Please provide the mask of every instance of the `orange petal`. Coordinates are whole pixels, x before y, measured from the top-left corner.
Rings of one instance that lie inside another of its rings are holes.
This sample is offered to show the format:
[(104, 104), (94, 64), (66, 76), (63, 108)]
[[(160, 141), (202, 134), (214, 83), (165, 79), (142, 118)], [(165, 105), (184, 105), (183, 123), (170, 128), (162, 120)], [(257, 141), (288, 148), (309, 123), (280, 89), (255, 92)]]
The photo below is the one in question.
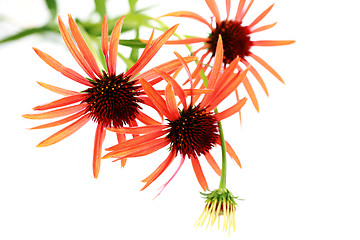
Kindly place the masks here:
[(105, 137), (106, 131), (102, 124), (98, 124), (96, 131), (94, 143), (93, 165), (93, 174), (95, 178), (97, 178), (99, 174), (100, 168), (101, 159), (101, 155), (102, 145)]
[(86, 104), (80, 104), (78, 105), (72, 106), (59, 109), (46, 112), (37, 114), (27, 114), (23, 115), (24, 118), (31, 119), (48, 119), (61, 117), (69, 115), (73, 113), (75, 113), (83, 109), (88, 105)]
[(252, 102), (254, 106), (257, 111), (258, 113), (259, 111), (259, 107), (257, 99), (252, 87), (251, 86), (251, 85), (248, 79), (246, 78), (243, 82), (243, 84)]
[[(169, 144), (169, 143), (168, 139), (164, 138), (161, 138), (157, 139), (152, 139), (144, 142), (140, 144), (140, 143), (134, 146), (134, 145), (129, 147), (123, 148), (120, 150), (115, 150), (109, 153), (102, 157), (104, 159), (116, 157), (120, 158), (127, 157), (132, 157), (143, 156), (151, 153)], [(126, 142), (133, 140), (131, 139)], [(138, 138), (133, 138), (136, 139)]]
[(250, 66), (250, 69), (250, 71), (255, 77), (260, 84), (267, 96), (269, 96), (269, 94), (266, 86), (261, 76), (260, 75), (252, 65), (251, 67), (250, 65), (245, 59), (243, 59), (242, 62), (247, 66)]
[(275, 5), (273, 4), (269, 7), (263, 12), (249, 25), (247, 26), (250, 28), (251, 28), (261, 21), (269, 12), (272, 8)]
[(68, 96), (52, 102), (47, 104), (37, 106), (32, 109), (36, 110), (45, 110), (54, 108), (61, 107), (75, 103), (86, 99), (87, 94), (78, 94), (76, 95)]
[(169, 154), (168, 156), (155, 171), (142, 181), (142, 182), (146, 182), (146, 183), (142, 189), (141, 190), (141, 191), (145, 189), (162, 174), (172, 162), (176, 156), (176, 151), (172, 150)]
[(63, 65), (47, 54), (36, 48), (33, 48), (37, 55), (46, 63), (53, 68), (61, 73), (65, 76), (75, 81), (88, 86), (92, 86), (88, 80), (76, 72), (70, 69), (63, 66)]
[(218, 8), (216, 4), (215, 0), (205, 0), (209, 8), (215, 17), (217, 23), (219, 23), (221, 20)]
[(197, 14), (192, 12), (184, 11), (176, 11), (178, 12), (174, 12), (163, 15), (158, 18), (169, 16), (178, 17), (184, 17), (194, 19), (200, 22), (205, 24), (212, 30), (213, 28), (210, 23), (207, 22), (204, 18)]
[(226, 0), (226, 8), (227, 18), (225, 19), (228, 19), (230, 14), (231, 4), (231, 0)]
[(277, 40), (264, 40), (260, 41), (253, 41), (251, 42), (253, 46), (278, 46), (287, 45), (291, 44), (295, 42), (294, 40), (281, 40), (275, 41)]
[(57, 121), (45, 124), (30, 128), (31, 130), (36, 129), (41, 129), (53, 127), (61, 125), (67, 123), (84, 115), (84, 114), (88, 111), (84, 110), (70, 116)]
[(264, 67), (278, 79), (283, 83), (285, 83), (279, 74), (269, 65), (261, 58), (256, 55), (252, 53), (250, 53), (250, 56), (260, 64)]
[(251, 33), (261, 32), (262, 31), (267, 30), (273, 27), (278, 23), (276, 21), (275, 23), (267, 25), (262, 26), (255, 29), (251, 29)]
[(170, 179), (162, 186), (160, 191), (159, 192), (155, 197), (155, 198), (161, 194), (161, 193), (164, 189), (171, 181), (176, 175), (180, 169), (184, 162), (185, 158), (183, 155), (181, 158), (180, 164), (179, 165)]
[(173, 118), (180, 118), (180, 114), (178, 109), (177, 106), (174, 91), (173, 93), (173, 88), (170, 82), (169, 82), (166, 87), (165, 92), (166, 102), (167, 108), (170, 114), (172, 114)]
[(87, 45), (78, 27), (75, 22), (71, 16), (72, 15), (68, 15), (69, 21), (70, 30), (75, 41), (76, 41), (77, 45), (85, 60), (88, 64), (94, 73), (100, 78), (102, 78), (102, 75), (98, 66), (96, 62), (95, 58)]
[(219, 35), (216, 49), (214, 66), (213, 67), (211, 74), (208, 81), (208, 86), (205, 87), (212, 88), (216, 85), (218, 77), (219, 77), (222, 66), (223, 60), (223, 44), (221, 35)]
[(168, 111), (167, 106), (165, 101), (157, 91), (146, 81), (142, 79), (140, 79), (141, 85), (142, 85), (144, 90), (148, 96), (161, 112), (164, 115), (170, 120), (172, 121), (175, 120), (174, 116)]
[(159, 131), (164, 129), (168, 127), (167, 125), (149, 125), (151, 126), (146, 126), (130, 127), (112, 128), (108, 128), (108, 130), (118, 133), (127, 134), (145, 134)]
[(108, 57), (109, 42), (108, 31), (107, 17), (105, 13), (103, 20), (102, 25), (101, 39), (102, 51), (105, 57), (106, 60)]
[(77, 94), (79, 94), (79, 93), (74, 91), (68, 90), (54, 86), (52, 86), (52, 85), (40, 82), (37, 82), (39, 85), (51, 91), (65, 96), (69, 96)]
[(152, 118), (141, 112), (139, 112), (137, 117), (137, 121), (138, 120), (143, 123), (147, 125), (156, 125), (161, 124), (161, 123), (157, 121)]
[(125, 16), (122, 16), (117, 22), (114, 28), (110, 37), (109, 56), (108, 68), (109, 74), (115, 76), (116, 74), (116, 65), (118, 50), (119, 40), (120, 34), (122, 27), (123, 21)]
[(248, 99), (244, 98), (243, 99), (237, 102), (236, 104), (229, 108), (219, 113), (215, 114), (217, 121), (221, 121), (226, 118), (229, 117), (237, 112), (239, 112), (242, 107), (243, 107), (246, 102), (246, 100)]
[(156, 72), (163, 77), (165, 81), (172, 84), (173, 87), (176, 94), (179, 98), (185, 109), (187, 105), (185, 93), (181, 86), (177, 83), (175, 79), (170, 76), (170, 75), (163, 71), (159, 69), (155, 68), (154, 69), (155, 73)]
[(242, 13), (243, 15), (243, 10), (246, 0), (240, 0), (239, 3), (236, 14), (235, 19), (235, 21), (240, 22), (242, 20), (243, 16)]
[(186, 44), (192, 44), (202, 42), (206, 43), (209, 39), (210, 38), (188, 38), (186, 39), (172, 40), (168, 40), (165, 44), (169, 45)]
[(66, 127), (52, 135), (38, 144), (37, 147), (44, 147), (49, 146), (58, 142), (68, 137), (74, 133), (78, 130), (84, 125), (91, 119), (89, 115), (90, 114), (87, 114), (79, 119), (75, 122)]
[(168, 131), (164, 131), (158, 130), (160, 131), (153, 132), (127, 140), (126, 142), (122, 142), (109, 148), (106, 148), (107, 151), (119, 151), (126, 150), (146, 144), (149, 141), (153, 140), (166, 134), (167, 132)]
[(249, 10), (252, 5), (254, 1), (255, 0), (251, 0), (251, 1), (248, 6), (247, 6), (245, 10), (242, 14), (239, 20), (238, 20), (240, 23), (245, 16)]
[[(240, 168), (242, 167), (239, 159), (235, 152), (231, 146), (227, 141), (225, 141), (226, 149), (226, 151), (234, 161), (238, 164)], [(221, 146), (220, 138), (218, 138), (216, 143)]]
[(218, 93), (219, 94), (213, 97), (215, 98), (211, 101), (210, 102), (208, 110), (212, 110), (222, 101), (231, 93), (238, 87), (241, 82), (245, 81), (247, 72), (248, 72), (249, 68), (249, 67), (245, 69), (245, 70), (238, 73), (226, 87), (222, 92)]
[(226, 140), (226, 150), (227, 152), (233, 160), (237, 163), (240, 168), (242, 167), (239, 159), (235, 152), (229, 143)]
[[(117, 139), (119, 143), (125, 142), (126, 140), (126, 135), (122, 133), (117, 133), (116, 136), (117, 134)], [(119, 160), (121, 160), (121, 168), (124, 168), (126, 164), (127, 160), (127, 158), (123, 158)]]
[[(147, 81), (149, 81), (153, 79), (158, 77), (159, 75), (158, 73), (154, 71), (154, 69), (158, 69), (163, 71), (167, 73), (168, 74), (170, 74), (174, 72), (182, 66), (178, 59), (176, 59), (157, 66), (153, 69), (151, 69), (137, 76), (135, 79), (139, 79), (142, 78)], [(188, 56), (190, 57), (185, 57), (183, 58), (186, 63), (188, 63), (197, 59), (197, 57), (193, 56)]]
[(59, 15), (58, 18), (59, 29), (63, 39), (70, 52), (73, 56), (76, 61), (82, 69), (86, 72), (88, 76), (94, 80), (96, 80), (97, 79), (92, 70), (82, 55), (77, 48), (70, 35), (64, 24), (61, 19)]
[(221, 176), (221, 170), (213, 157), (209, 152), (206, 152), (204, 155), (206, 159), (215, 172), (220, 176)]
[(190, 157), (193, 168), (198, 181), (203, 190), (204, 191), (208, 190), (208, 185), (206, 181), (205, 177), (202, 171), (198, 158), (196, 156), (192, 156), (192, 154)]
[(154, 42), (145, 53), (144, 55), (144, 51), (138, 60), (125, 74), (125, 76), (133, 76), (138, 74), (153, 57), (164, 44), (173, 34), (178, 26), (178, 24), (165, 31), (157, 40), (154, 41)]

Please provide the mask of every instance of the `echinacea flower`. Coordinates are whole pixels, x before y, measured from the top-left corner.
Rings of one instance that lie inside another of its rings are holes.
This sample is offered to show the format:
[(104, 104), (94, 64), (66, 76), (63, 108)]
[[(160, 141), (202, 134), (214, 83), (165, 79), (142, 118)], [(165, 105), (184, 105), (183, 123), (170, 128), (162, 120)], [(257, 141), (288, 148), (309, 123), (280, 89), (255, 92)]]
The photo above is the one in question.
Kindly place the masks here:
[(227, 189), (217, 189), (207, 194), (203, 193), (202, 194), (206, 200), (205, 201), (206, 204), (204, 210), (195, 224), (197, 226), (203, 226), (207, 219), (207, 227), (212, 227), (218, 219), (218, 227), (220, 230), (220, 218), (223, 217), (223, 231), (228, 231), (229, 235), (232, 227), (235, 232), (236, 226), (235, 221), (236, 201), (237, 197), (234, 197), (232, 193)]
[[(43, 83), (38, 83), (48, 90), (66, 96), (58, 100), (42, 105), (36, 106), (33, 110), (46, 112), (31, 114), (26, 114), (22, 116), (31, 119), (48, 119), (64, 117), (60, 120), (34, 127), (31, 129), (40, 129), (58, 126), (74, 121), (64, 128), (39, 143), (36, 147), (45, 147), (56, 143), (71, 135), (92, 119), (97, 125), (94, 142), (93, 165), (93, 173), (95, 178), (99, 175), (102, 144), (105, 137), (106, 127), (113, 127), (118, 128), (125, 125), (136, 126), (137, 120), (145, 124), (153, 124), (157, 122), (142, 112), (140, 104), (153, 105), (145, 96), (138, 79), (140, 77), (145, 81), (149, 81), (153, 84), (159, 81), (159, 77), (150, 70), (139, 75), (138, 74), (153, 57), (170, 36), (175, 32), (176, 25), (165, 32), (157, 39), (152, 41), (153, 34), (138, 61), (127, 72), (116, 74), (116, 67), (119, 39), (124, 16), (118, 20), (109, 39), (106, 15), (103, 20), (101, 41), (102, 49), (106, 62), (106, 70), (101, 70), (73, 18), (69, 14), (69, 23), (71, 36), (60, 17), (58, 18), (59, 28), (63, 39), (67, 47), (76, 61), (89, 77), (85, 77), (71, 69), (66, 67), (47, 54), (35, 48), (33, 49), (41, 59), (53, 68), (69, 78), (87, 87), (84, 91), (77, 92), (64, 89)], [(182, 64), (176, 59), (163, 64), (157, 67), (168, 73), (176, 71)], [(125, 134), (117, 134), (119, 143), (125, 140)], [(188, 57), (185, 61), (192, 61), (196, 57)], [(122, 166), (126, 163), (122, 161)]]
[[(155, 105), (166, 118), (166, 122), (160, 124), (135, 127), (125, 127), (118, 129), (109, 129), (118, 133), (135, 134), (140, 134), (142, 135), (105, 149), (111, 151), (102, 158), (131, 158), (147, 155), (167, 146), (170, 146), (170, 153), (164, 162), (151, 174), (147, 178), (142, 181), (146, 183), (142, 190), (148, 186), (161, 175), (178, 155), (181, 157), (180, 164), (170, 179), (163, 185), (161, 192), (177, 173), (184, 162), (186, 157), (190, 158), (196, 176), (199, 183), (204, 191), (208, 190), (208, 185), (199, 162), (199, 156), (204, 156), (210, 165), (219, 176), (221, 171), (210, 152), (209, 152), (216, 144), (221, 145), (217, 123), (239, 111), (246, 101), (246, 98), (241, 99), (233, 106), (219, 113), (215, 113), (214, 110), (244, 79), (249, 68), (243, 71), (234, 73), (240, 58), (235, 59), (230, 63), (229, 67), (222, 72), (221, 66), (222, 64), (223, 53), (221, 37), (219, 37), (214, 67), (208, 82), (208, 89), (189, 89), (191, 99), (189, 104), (186, 99), (186, 93), (176, 81), (170, 75), (159, 69), (153, 69), (169, 83), (165, 90), (165, 100), (147, 81), (140, 79), (145, 92)], [(226, 141), (226, 148), (227, 152), (236, 162), (241, 167), (240, 161), (231, 146)], [(192, 79), (190, 70), (181, 56), (177, 54), (177, 56), (182, 63), (188, 74), (191, 83)], [(195, 93), (203, 92), (204, 95), (200, 102), (196, 103), (199, 98)], [(178, 105), (175, 95), (179, 98), (182, 109), (178, 109)]]
[[(219, 10), (215, 0), (205, 0), (215, 19), (216, 26), (214, 28), (211, 21), (209, 22), (199, 15), (193, 12), (185, 11), (179, 11), (166, 14), (160, 17), (170, 16), (179, 17), (184, 17), (194, 19), (206, 25), (210, 29), (211, 33), (205, 38), (191, 38), (167, 41), (167, 44), (182, 44), (205, 43), (202, 47), (194, 51), (195, 55), (201, 50), (207, 50), (200, 59), (199, 64), (202, 64), (206, 57), (210, 55), (209, 64), (215, 55), (217, 42), (220, 34), (222, 36), (224, 47), (224, 55), (223, 62), (225, 66), (229, 64), (236, 58), (239, 57), (242, 64), (249, 66), (248, 58), (251, 58), (264, 67), (278, 79), (284, 83), (283, 79), (280, 76), (271, 66), (260, 57), (256, 55), (252, 52), (252, 48), (258, 46), (275, 46), (288, 45), (293, 43), (296, 41), (288, 40), (268, 40), (252, 41), (251, 38), (252, 34), (272, 28), (276, 23), (262, 26), (258, 26), (258, 24), (269, 12), (272, 8), (274, 4), (269, 7), (248, 25), (243, 25), (243, 19), (254, 1), (255, 0), (251, 0), (249, 4), (245, 6), (246, 0), (240, 0), (237, 10), (236, 15), (234, 19), (229, 19), (231, 7), (231, 0), (226, 0), (226, 19), (222, 20), (220, 16)], [(248, 79), (247, 78), (242, 82), (253, 103), (257, 111), (259, 111), (259, 107), (258, 102), (252, 87)], [(256, 69), (251, 66), (250, 71), (260, 84), (264, 91), (268, 96), (268, 90), (262, 78)], [(237, 90), (236, 92), (238, 100), (239, 99)], [(239, 64), (238, 69), (242, 68)]]

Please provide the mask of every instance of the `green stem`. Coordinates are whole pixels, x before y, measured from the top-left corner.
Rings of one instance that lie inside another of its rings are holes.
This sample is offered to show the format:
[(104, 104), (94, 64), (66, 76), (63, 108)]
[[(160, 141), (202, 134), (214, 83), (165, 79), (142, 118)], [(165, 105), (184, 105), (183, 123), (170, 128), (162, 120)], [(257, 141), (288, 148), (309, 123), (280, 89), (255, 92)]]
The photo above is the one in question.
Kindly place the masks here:
[[(219, 187), (219, 189), (226, 189), (226, 177), (227, 169), (226, 152), (226, 144), (225, 140), (222, 126), (221, 122), (218, 122), (219, 132), (221, 144), (222, 156), (222, 166), (221, 177)], [(214, 111), (216, 113), (218, 113), (217, 107)]]

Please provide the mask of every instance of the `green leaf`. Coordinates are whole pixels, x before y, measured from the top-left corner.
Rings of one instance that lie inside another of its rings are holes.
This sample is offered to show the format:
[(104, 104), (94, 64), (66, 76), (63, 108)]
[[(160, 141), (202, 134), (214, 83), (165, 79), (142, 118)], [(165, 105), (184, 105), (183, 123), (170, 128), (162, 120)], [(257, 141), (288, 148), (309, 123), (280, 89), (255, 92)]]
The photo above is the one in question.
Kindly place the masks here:
[(146, 44), (142, 42), (138, 39), (132, 39), (130, 40), (119, 40), (119, 44), (125, 46), (133, 48), (145, 48)]
[(95, 10), (102, 18), (106, 13), (106, 0), (94, 0), (95, 6)]
[(38, 33), (53, 32), (57, 32), (57, 30), (53, 28), (46, 25), (41, 27), (30, 28), (22, 30), (19, 32), (9, 36), (2, 39), (0, 39), (0, 44), (3, 43), (12, 41), (17, 40), (24, 37), (28, 36), (32, 34)]
[(130, 8), (130, 12), (135, 12), (135, 7), (138, 0), (128, 0)]
[(56, 0), (45, 0), (47, 6), (50, 12), (52, 19), (55, 19), (57, 14), (57, 4)]

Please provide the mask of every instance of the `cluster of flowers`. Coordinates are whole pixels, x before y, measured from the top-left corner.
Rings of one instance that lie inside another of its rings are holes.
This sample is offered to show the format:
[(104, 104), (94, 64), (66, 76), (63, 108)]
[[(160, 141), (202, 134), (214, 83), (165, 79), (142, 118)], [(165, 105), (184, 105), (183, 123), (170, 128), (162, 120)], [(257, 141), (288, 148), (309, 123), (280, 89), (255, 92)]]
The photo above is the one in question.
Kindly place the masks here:
[[(260, 75), (248, 62), (246, 58), (252, 58), (265, 68), (281, 81), (281, 77), (261, 58), (251, 52), (253, 46), (275, 46), (291, 44), (295, 41), (251, 41), (251, 34), (269, 29), (276, 24), (258, 27), (258, 23), (271, 11), (272, 5), (262, 13), (248, 26), (244, 26), (242, 21), (253, 2), (245, 4), (246, 0), (240, 0), (235, 18), (229, 20), (230, 0), (226, 0), (226, 19), (222, 21), (215, 0), (205, 0), (215, 18), (215, 26), (196, 13), (183, 11), (171, 13), (163, 16), (185, 17), (195, 19), (210, 28), (211, 33), (205, 38), (191, 38), (175, 40), (168, 40), (176, 30), (177, 25), (170, 28), (157, 39), (153, 40), (154, 30), (137, 62), (125, 72), (118, 74), (116, 70), (119, 39), (124, 17), (119, 18), (109, 38), (106, 15), (103, 20), (101, 40), (102, 54), (106, 61), (106, 67), (99, 64), (89, 48), (73, 18), (69, 15), (69, 32), (60, 18), (58, 20), (61, 35), (67, 47), (76, 61), (89, 77), (86, 77), (63, 65), (47, 54), (34, 47), (36, 54), (50, 66), (67, 77), (85, 86), (83, 91), (77, 92), (38, 82), (41, 86), (64, 97), (52, 102), (34, 107), (39, 113), (25, 114), (24, 117), (30, 119), (49, 119), (62, 117), (62, 119), (31, 128), (43, 129), (71, 123), (64, 128), (39, 143), (38, 147), (50, 146), (70, 136), (91, 120), (97, 123), (94, 145), (93, 160), (93, 172), (95, 179), (99, 175), (101, 159), (112, 158), (121, 162), (121, 167), (125, 166), (127, 159), (144, 156), (167, 147), (170, 153), (157, 169), (143, 180), (145, 189), (163, 173), (179, 154), (180, 162), (174, 174), (163, 186), (159, 194), (174, 177), (182, 166), (186, 158), (190, 159), (197, 179), (204, 192), (210, 190), (199, 162), (199, 157), (204, 156), (208, 163), (221, 178), (219, 188), (204, 195), (206, 199), (205, 209), (196, 225), (203, 225), (206, 220), (212, 224), (223, 215), (224, 230), (230, 232), (231, 226), (235, 230), (235, 198), (226, 187), (226, 152), (241, 167), (240, 161), (230, 144), (225, 141), (220, 121), (239, 112), (246, 102), (246, 98), (240, 98), (237, 88), (242, 84), (245, 88), (255, 108), (259, 109), (257, 100), (246, 74), (251, 73), (267, 93), (266, 87)], [(175, 52), (176, 58), (142, 73), (142, 70), (164, 44), (190, 44), (204, 42), (202, 47), (193, 52), (192, 56), (184, 57)], [(103, 142), (107, 131), (116, 133), (118, 144), (105, 149), (109, 152), (102, 156)], [(217, 106), (234, 91), (238, 100), (234, 105), (218, 113)], [(209, 151), (217, 145), (222, 147), (222, 170)], [(175, 79), (181, 69), (185, 69), (188, 77), (186, 82), (190, 86), (186, 89)], [(158, 121), (142, 111), (144, 104), (156, 110), (162, 121)], [(163, 81), (167, 83), (165, 89), (155, 89), (154, 85)], [(196, 67), (192, 72), (187, 64), (196, 60)], [(126, 139), (129, 134), (132, 138)]]

